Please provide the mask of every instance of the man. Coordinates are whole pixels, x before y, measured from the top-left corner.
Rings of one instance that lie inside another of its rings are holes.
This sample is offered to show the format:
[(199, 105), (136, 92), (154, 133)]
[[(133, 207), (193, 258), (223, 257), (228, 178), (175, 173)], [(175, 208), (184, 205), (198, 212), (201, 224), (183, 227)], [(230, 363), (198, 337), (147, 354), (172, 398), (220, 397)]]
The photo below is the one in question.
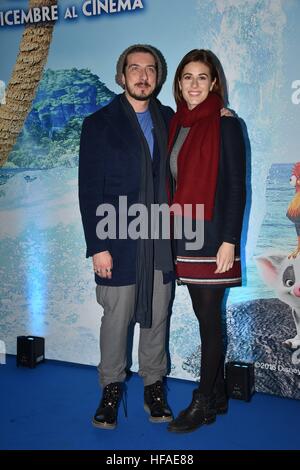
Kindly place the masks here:
[[(163, 386), (163, 379), (167, 371), (166, 340), (166, 328), (171, 291), (173, 265), (169, 240), (128, 236), (124, 236), (124, 226), (120, 227), (125, 215), (118, 198), (125, 195), (128, 208), (137, 203), (142, 204), (149, 212), (153, 204), (168, 203), (165, 187), (168, 126), (174, 111), (164, 106), (154, 97), (166, 79), (166, 63), (161, 53), (151, 45), (134, 45), (126, 49), (121, 55), (117, 63), (116, 82), (125, 90), (109, 104), (84, 120), (81, 136), (79, 170), (79, 193), (80, 207), (87, 247), (87, 257), (92, 256), (95, 273), (97, 300), (104, 310), (100, 331), (100, 344), (101, 360), (98, 368), (100, 381), (103, 388), (103, 395), (92, 422), (98, 428), (111, 429), (116, 427), (118, 409), (126, 376), (127, 343), (128, 327), (131, 321), (140, 322), (139, 352), (139, 373), (144, 382), (144, 408), (150, 415), (150, 421), (158, 423), (172, 420), (172, 413), (167, 403)], [(97, 208), (103, 204), (111, 204), (116, 211), (116, 233), (98, 237), (96, 231), (97, 224), (104, 219), (103, 211), (97, 210), (102, 216), (96, 216)], [(128, 218), (126, 230), (133, 218)], [(141, 221), (146, 225), (150, 217)]]

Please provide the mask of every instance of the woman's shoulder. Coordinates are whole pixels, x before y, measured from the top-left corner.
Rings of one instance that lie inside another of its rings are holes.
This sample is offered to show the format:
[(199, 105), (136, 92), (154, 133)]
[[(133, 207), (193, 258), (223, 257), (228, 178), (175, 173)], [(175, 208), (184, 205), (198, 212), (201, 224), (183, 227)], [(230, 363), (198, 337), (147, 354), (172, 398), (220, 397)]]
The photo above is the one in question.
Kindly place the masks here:
[(222, 134), (232, 134), (241, 133), (242, 129), (239, 118), (233, 116), (231, 117), (230, 117), (225, 116), (221, 117), (221, 130)]

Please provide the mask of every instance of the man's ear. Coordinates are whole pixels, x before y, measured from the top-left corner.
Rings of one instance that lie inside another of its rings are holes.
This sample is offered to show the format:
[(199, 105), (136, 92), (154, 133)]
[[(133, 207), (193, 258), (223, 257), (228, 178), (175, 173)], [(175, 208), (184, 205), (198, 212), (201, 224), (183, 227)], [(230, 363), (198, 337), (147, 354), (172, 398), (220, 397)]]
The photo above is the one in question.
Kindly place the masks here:
[(121, 79), (122, 83), (124, 89), (125, 87), (125, 76), (123, 72), (122, 75)]

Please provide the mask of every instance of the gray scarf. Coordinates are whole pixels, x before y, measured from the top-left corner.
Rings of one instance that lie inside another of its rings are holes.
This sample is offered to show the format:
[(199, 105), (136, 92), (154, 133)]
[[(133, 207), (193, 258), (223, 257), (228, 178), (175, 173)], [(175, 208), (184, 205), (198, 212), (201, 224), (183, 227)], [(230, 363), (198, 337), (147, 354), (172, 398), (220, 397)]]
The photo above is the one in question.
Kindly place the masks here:
[[(167, 143), (168, 135), (168, 131), (155, 98), (150, 98), (149, 109), (151, 115), (154, 128), (154, 133), (159, 151), (159, 189), (156, 198), (154, 192), (152, 162), (148, 144), (133, 109), (124, 95), (121, 95), (121, 102), (128, 117), (140, 141), (141, 147), (140, 170), (140, 189), (138, 202), (146, 206), (148, 211), (148, 227), (151, 228), (151, 205), (155, 203), (161, 204), (168, 202), (166, 187)], [(173, 271), (173, 266), (170, 240), (152, 240), (151, 238), (145, 239), (139, 238), (137, 242), (136, 279), (135, 310), (134, 319), (139, 323), (141, 328), (150, 328), (152, 323), (152, 308), (153, 288), (154, 268), (166, 272)]]

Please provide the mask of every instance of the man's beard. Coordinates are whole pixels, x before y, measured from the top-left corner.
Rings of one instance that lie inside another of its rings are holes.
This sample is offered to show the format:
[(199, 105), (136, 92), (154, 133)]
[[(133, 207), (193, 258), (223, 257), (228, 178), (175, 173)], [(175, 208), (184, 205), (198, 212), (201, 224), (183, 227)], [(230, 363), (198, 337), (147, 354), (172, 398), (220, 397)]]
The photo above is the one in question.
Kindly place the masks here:
[[(134, 91), (134, 87), (131, 87), (125, 86), (125, 89), (129, 96), (133, 98), (138, 101), (146, 101), (150, 99), (153, 94), (155, 90), (155, 89), (148, 93), (147, 94), (147, 90), (143, 90), (142, 94), (138, 94)], [(150, 89), (150, 86), (146, 83), (138, 83), (135, 85), (143, 84), (144, 86), (148, 86)]]

